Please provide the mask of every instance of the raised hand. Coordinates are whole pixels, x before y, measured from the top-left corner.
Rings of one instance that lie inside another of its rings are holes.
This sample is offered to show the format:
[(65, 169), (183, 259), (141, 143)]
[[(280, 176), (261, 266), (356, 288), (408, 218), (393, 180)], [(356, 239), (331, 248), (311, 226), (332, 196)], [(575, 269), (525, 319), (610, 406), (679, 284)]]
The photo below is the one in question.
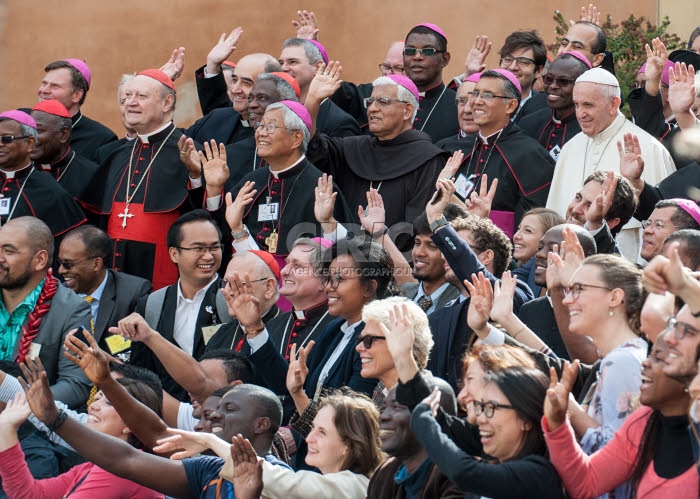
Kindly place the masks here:
[(24, 379), (18, 377), (18, 380), (21, 384), (32, 412), (38, 419), (48, 426), (52, 424), (59, 414), (54, 398), (49, 385), (45, 371), (40, 359), (37, 356), (36, 360), (28, 359), (23, 363), (19, 365)]
[(459, 149), (454, 152), (452, 156), (446, 161), (445, 165), (441, 171), (438, 178), (443, 179), (452, 179), (456, 173), (464, 158), (464, 153)]
[(490, 318), (504, 326), (508, 323), (513, 313), (513, 302), (515, 290), (517, 286), (517, 276), (512, 276), (510, 271), (506, 271), (502, 276), (501, 280), (495, 282), (493, 294), (494, 296), (490, 314)]
[(133, 313), (118, 322), (118, 327), (110, 327), (109, 332), (113, 334), (118, 334), (128, 340), (146, 343), (151, 335), (157, 335), (158, 333), (151, 328), (143, 317), (137, 313)]
[[(580, 21), (584, 21), (592, 23), (600, 26), (601, 18), (601, 14), (597, 7), (593, 4), (589, 4), (587, 9), (585, 5), (581, 7)], [(571, 20), (569, 22), (572, 27), (577, 21)]]
[(413, 378), (418, 371), (418, 367), (413, 356), (413, 349), (415, 338), (412, 325), (409, 319), (407, 305), (405, 304), (395, 305), (389, 311), (389, 315), (391, 328), (387, 328), (385, 325), (380, 323), (380, 327), (385, 336), (387, 347), (391, 355), (398, 372), (400, 379), (405, 382)]
[(31, 411), (24, 392), (17, 392), (13, 398), (8, 401), (4, 410), (0, 414), (0, 434), (5, 429), (10, 430), (13, 434), (25, 422), (31, 413)]
[(641, 154), (641, 147), (637, 135), (628, 132), (623, 135), (623, 139), (624, 143), (617, 141), (617, 146), (620, 157), (620, 173), (631, 182), (634, 188), (639, 192), (644, 188), (644, 180), (641, 179), (645, 164)]
[(444, 211), (456, 190), (455, 183), (448, 179), (438, 179), (436, 183), (436, 192), (426, 206), (426, 214), (429, 223), (442, 217)]
[(492, 43), (488, 41), (488, 36), (484, 35), (477, 35), (474, 40), (473, 45), (467, 55), (465, 62), (465, 78), (471, 75), (482, 71), (486, 68), (485, 61), (492, 47)]
[(225, 217), (228, 224), (233, 232), (241, 232), (243, 229), (243, 217), (246, 207), (254, 201), (257, 191), (255, 188), (255, 182), (251, 181), (247, 181), (239, 190), (234, 201), (230, 192), (225, 195), (226, 206)]
[(329, 61), (327, 66), (321, 65), (317, 71), (315, 76), (311, 82), (309, 88), (307, 95), (307, 101), (311, 96), (311, 99), (319, 102), (326, 98), (330, 97), (339, 89), (342, 82), (341, 78), (343, 70), (339, 61)]
[[(202, 164), (202, 171), (206, 181), (207, 187), (207, 195), (212, 197), (220, 194), (223, 189), (225, 184), (229, 177), (230, 173), (227, 163), (225, 144), (221, 143), (217, 146), (216, 141), (212, 139), (211, 144), (204, 142), (204, 152), (199, 151), (199, 158)], [(214, 191), (218, 192), (215, 195)]]
[(180, 77), (184, 69), (185, 63), (185, 47), (180, 47), (173, 50), (173, 52), (170, 59), (159, 69), (168, 75), (173, 82)]
[(382, 196), (378, 192), (376, 189), (371, 189), (366, 193), (367, 197), (367, 208), (358, 207), (358, 216), (363, 227), (368, 234), (372, 234), (382, 229), (385, 225), (385, 210)]
[(193, 139), (185, 137), (183, 134), (178, 141), (178, 148), (180, 152), (180, 158), (182, 162), (188, 169), (189, 175), (192, 179), (196, 179), (200, 178), (202, 169), (199, 154), (195, 147)]
[(333, 215), (334, 208), (337, 195), (333, 188), (333, 177), (324, 173), (318, 180), (315, 192), (314, 214), (317, 221), (322, 224), (335, 222)]
[(110, 357), (103, 351), (99, 347), (97, 343), (90, 334), (85, 334), (87, 344), (74, 336), (75, 330), (72, 330), (66, 337), (64, 345), (65, 349), (64, 356), (80, 367), (93, 384), (99, 385), (110, 377), (109, 363)]
[(241, 326), (247, 329), (258, 330), (265, 328), (261, 318), (262, 314), (259, 301), (253, 293), (253, 285), (249, 275), (245, 274), (243, 280), (238, 273), (234, 273), (233, 278), (221, 292), (225, 299), (229, 310), (238, 320)]
[(170, 455), (170, 459), (179, 460), (195, 456), (211, 448), (213, 439), (219, 438), (210, 433), (185, 431), (168, 427), (167, 431), (172, 435), (156, 440), (158, 445), (153, 448), (153, 451), (160, 454), (166, 454)]
[(231, 481), (234, 487), (235, 497), (238, 499), (257, 499), (261, 497), (263, 486), (263, 460), (258, 457), (251, 443), (241, 435), (239, 434), (233, 438), (230, 449), (233, 465), (233, 475)]
[(297, 348), (296, 344), (293, 344), (290, 351), (290, 360), (287, 374), (286, 383), (287, 389), (291, 395), (302, 393), (305, 381), (309, 371), (306, 362), (307, 357), (315, 343), (314, 341), (310, 341), (307, 345), (300, 347), (297, 356)]
[(314, 13), (304, 10), (297, 11), (298, 21), (292, 20), (291, 23), (296, 30), (296, 37), (301, 39), (318, 40), (318, 35), (319, 31), (317, 19)]
[(421, 401), (426, 404), (430, 407), (431, 413), (433, 417), (437, 417), (437, 412), (440, 405), (441, 393), (438, 387), (436, 385), (433, 390), (429, 396)]
[(576, 380), (579, 368), (579, 361), (575, 360), (573, 364), (565, 363), (560, 382), (554, 368), (550, 366), (550, 386), (547, 392), (544, 403), (544, 416), (546, 417), (548, 425), (550, 431), (554, 431), (565, 422), (568, 406), (570, 393)]
[(217, 44), (212, 48), (207, 56), (207, 61), (206, 72), (209, 74), (218, 74), (221, 70), (221, 64), (228, 59), (235, 50), (238, 42), (243, 33), (242, 27), (236, 27), (227, 37), (226, 33), (222, 33)]
[[(645, 90), (651, 95), (656, 95), (658, 92), (659, 83), (668, 58), (667, 49), (661, 40), (657, 37), (652, 40), (652, 47), (645, 43), (645, 48), (647, 59), (645, 69), (646, 83)], [(651, 83), (652, 88), (649, 87)]]
[(488, 175), (483, 173), (478, 194), (474, 190), (471, 194), (469, 199), (465, 200), (465, 204), (469, 212), (474, 215), (484, 218), (489, 216), (494, 197), (497, 190), (498, 182), (498, 178), (494, 179), (489, 188), (487, 190), (488, 182)]
[(552, 290), (562, 287), (562, 282), (559, 270), (559, 265), (563, 265), (559, 249), (559, 245), (554, 244), (551, 251), (549, 252), (547, 257), (546, 280), (546, 286), (548, 290)]
[(678, 241), (670, 243), (669, 249), (671, 254), (669, 259), (662, 255), (657, 255), (646, 265), (642, 271), (642, 283), (645, 289), (651, 293), (663, 294), (669, 292), (675, 295), (681, 295), (692, 278), (684, 267), (679, 255), (679, 250), (680, 244)]
[(616, 188), (618, 183), (618, 179), (613, 171), (609, 171), (603, 183), (601, 191), (594, 199), (586, 212), (586, 216), (589, 230), (596, 230), (602, 227), (603, 221), (607, 215), (612, 204)]
[(685, 63), (677, 63), (669, 71), (669, 88), (668, 99), (671, 109), (675, 115), (689, 113), (694, 103), (695, 97), (695, 86), (694, 82), (695, 68), (691, 65), (686, 67)]
[(471, 282), (464, 280), (464, 285), (471, 296), (467, 317), (467, 324), (481, 339), (485, 338), (489, 332), (488, 322), (491, 312), (494, 298), (493, 293), (493, 289), (489, 280), (485, 276), (481, 271), (478, 275), (472, 273)]
[(578, 268), (582, 266), (585, 256), (583, 249), (579, 242), (577, 237), (573, 230), (567, 227), (562, 232), (564, 240), (561, 245), (561, 252), (563, 255), (563, 262), (559, 255), (554, 255), (555, 259), (555, 263), (558, 267), (560, 279), (563, 286), (570, 286), (573, 276)]

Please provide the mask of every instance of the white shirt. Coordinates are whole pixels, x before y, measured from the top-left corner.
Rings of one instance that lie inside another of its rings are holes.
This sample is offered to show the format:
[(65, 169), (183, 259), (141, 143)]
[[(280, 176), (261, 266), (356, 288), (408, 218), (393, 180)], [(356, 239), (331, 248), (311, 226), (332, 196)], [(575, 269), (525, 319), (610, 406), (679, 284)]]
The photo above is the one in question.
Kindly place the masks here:
[(219, 280), (218, 275), (215, 275), (207, 286), (197, 291), (193, 299), (185, 298), (182, 293), (179, 279), (177, 286), (177, 304), (174, 325), (173, 337), (183, 351), (191, 355), (193, 354), (194, 331), (199, 312), (206, 293), (210, 286)]
[(413, 301), (418, 304), (421, 297), (426, 296), (431, 299), (432, 303), (431, 307), (426, 311), (426, 315), (428, 315), (435, 311), (438, 301), (445, 290), (449, 287), (450, 283), (446, 282), (436, 290), (429, 297), (425, 292), (423, 288), (423, 283), (421, 282), (418, 289), (417, 293)]
[(343, 337), (323, 367), (319, 377), (314, 397), (314, 400), (320, 393), (320, 392), (329, 373), (332, 369), (348, 344), (352, 338), (354, 331), (361, 321), (349, 325), (347, 320), (340, 328), (343, 333)]
[[(661, 143), (645, 131), (628, 120), (620, 111), (611, 125), (591, 139), (581, 131), (564, 145), (558, 158), (554, 172), (546, 207), (552, 209), (564, 217), (568, 206), (582, 185), (586, 177), (596, 170), (620, 172), (620, 159), (617, 147), (617, 140), (622, 141), (625, 133), (631, 132), (638, 136), (645, 166), (642, 178), (651, 185), (657, 184), (676, 170), (674, 163), (669, 153)], [(633, 217), (623, 228), (616, 238), (624, 257), (633, 262), (637, 261), (641, 246), (639, 240), (642, 232), (641, 223)]]

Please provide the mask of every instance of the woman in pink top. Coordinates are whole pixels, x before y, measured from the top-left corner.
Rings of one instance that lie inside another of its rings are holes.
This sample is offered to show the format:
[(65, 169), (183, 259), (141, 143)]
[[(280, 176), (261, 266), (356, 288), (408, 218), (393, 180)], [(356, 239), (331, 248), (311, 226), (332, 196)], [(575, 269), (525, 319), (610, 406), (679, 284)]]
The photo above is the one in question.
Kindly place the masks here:
[(569, 392), (576, 375), (574, 366), (567, 366), (559, 384), (553, 370), (544, 408), (543, 428), (551, 460), (563, 480), (566, 490), (573, 499), (592, 498), (613, 490), (622, 483), (630, 481), (632, 498), (650, 498), (697, 499), (699, 495), (698, 479), (687, 429), (687, 412), (690, 399), (681, 382), (670, 378), (663, 373), (668, 347), (661, 335), (655, 344), (650, 357), (643, 362), (640, 402), (645, 405), (630, 415), (608, 443), (600, 450), (587, 457), (576, 441), (573, 430), (566, 416)]
[[(38, 480), (33, 478), (28, 468), (18, 441), (17, 430), (30, 414), (30, 409), (24, 393), (20, 393), (8, 403), (6, 408), (0, 415), (0, 476), (3, 488), (9, 499), (59, 499), (63, 498), (78, 499), (162, 499), (164, 495), (127, 480), (116, 476), (89, 462), (74, 467), (67, 472), (57, 477)], [(141, 444), (123, 422), (116, 411), (102, 393), (98, 392), (89, 408), (87, 425), (93, 429), (131, 443), (134, 447), (141, 448)], [(151, 387), (138, 380), (124, 378), (117, 380), (131, 395), (156, 413), (161, 415), (162, 401)], [(66, 414), (61, 411), (53, 426), (58, 428)], [(30, 392), (30, 396), (46, 396), (46, 393), (38, 394)]]

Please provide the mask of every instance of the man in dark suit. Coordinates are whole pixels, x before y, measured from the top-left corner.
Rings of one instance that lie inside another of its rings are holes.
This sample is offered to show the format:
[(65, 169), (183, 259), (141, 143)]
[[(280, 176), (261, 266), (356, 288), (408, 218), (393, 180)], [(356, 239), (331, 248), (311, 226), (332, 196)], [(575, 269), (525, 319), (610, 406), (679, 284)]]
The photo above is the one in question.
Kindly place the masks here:
[[(220, 266), (222, 254), (221, 232), (205, 210), (195, 210), (179, 217), (168, 230), (167, 243), (171, 260), (178, 267), (179, 279), (177, 283), (152, 293), (147, 299), (140, 299), (136, 312), (142, 315), (154, 330), (197, 360), (204, 352), (206, 342), (229, 317), (219, 313), (216, 304), (219, 278), (217, 272)], [(156, 356), (143, 343), (137, 343), (132, 346), (130, 362), (149, 369), (157, 373), (162, 380), (164, 390), (180, 400), (187, 401), (186, 391), (176, 383)]]
[(63, 355), (63, 343), (68, 332), (82, 325), (89, 327), (90, 313), (88, 304), (68, 289), (59, 285), (50, 268), (53, 260), (54, 242), (51, 231), (45, 223), (35, 217), (18, 217), (4, 224), (0, 233), (0, 359), (21, 362), (25, 360), (39, 358), (44, 366), (54, 397), (72, 408), (80, 407), (87, 400), (90, 384), (81, 369)]
[(73, 230), (65, 236), (59, 248), (59, 272), (63, 278), (66, 286), (71, 289), (91, 305), (93, 334), (100, 347), (114, 355), (124, 354), (130, 347), (129, 343), (122, 340), (121, 336), (108, 334), (108, 328), (117, 325), (118, 321), (132, 313), (136, 308), (138, 301), (151, 291), (151, 283), (142, 278), (126, 274), (107, 268), (105, 262), (110, 261), (112, 242), (107, 234), (94, 226), (86, 225)]

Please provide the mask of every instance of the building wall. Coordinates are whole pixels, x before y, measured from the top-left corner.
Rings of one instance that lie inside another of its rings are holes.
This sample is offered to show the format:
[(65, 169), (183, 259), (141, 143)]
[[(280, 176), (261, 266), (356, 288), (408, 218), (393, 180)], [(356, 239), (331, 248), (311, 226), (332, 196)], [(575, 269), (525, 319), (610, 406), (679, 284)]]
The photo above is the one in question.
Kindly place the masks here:
[(676, 33), (680, 37), (682, 41), (687, 42), (690, 34), (696, 27), (700, 25), (700, 2), (696, 1), (666, 0), (658, 0), (659, 19), (663, 19), (667, 15), (671, 21), (669, 30)]
[[(36, 92), (46, 64), (54, 60), (72, 57), (86, 60), (92, 71), (92, 85), (84, 109), (86, 114), (108, 125), (119, 134), (123, 133), (118, 114), (116, 86), (121, 74), (162, 65), (176, 46), (187, 47), (186, 72), (178, 82), (178, 125), (187, 125), (200, 116), (193, 76), (194, 70), (204, 64), (209, 50), (223, 32), (241, 25), (245, 31), (233, 59), (250, 52), (267, 52), (278, 57), (282, 40), (295, 34), (290, 21), (295, 18), (297, 7), (315, 11), (320, 21), (320, 39), (327, 47), (330, 57), (342, 61), (346, 81), (369, 82), (378, 75), (377, 64), (381, 62), (390, 43), (404, 38), (410, 28), (419, 22), (434, 22), (447, 32), (452, 60), (445, 72), (446, 79), (463, 72), (463, 62), (475, 35), (487, 33), (495, 45), (487, 62), (491, 67), (498, 63), (497, 51), (508, 32), (520, 28), (537, 29), (548, 44), (554, 41), (554, 11), (560, 9), (568, 18), (577, 19), (580, 0), (542, 0), (535, 2), (439, 0), (412, 2), (397, 0), (308, 0), (299, 6), (279, 0), (242, 1), (238, 0), (121, 0), (117, 1), (67, 0), (60, 2), (30, 2), (15, 0), (0, 0), (0, 59), (5, 77), (0, 79), (0, 109), (31, 106), (36, 102)], [(603, 11), (620, 20), (631, 12), (656, 20), (657, 1), (661, 1), (674, 16), (683, 17), (679, 0), (605, 0), (597, 3)]]

